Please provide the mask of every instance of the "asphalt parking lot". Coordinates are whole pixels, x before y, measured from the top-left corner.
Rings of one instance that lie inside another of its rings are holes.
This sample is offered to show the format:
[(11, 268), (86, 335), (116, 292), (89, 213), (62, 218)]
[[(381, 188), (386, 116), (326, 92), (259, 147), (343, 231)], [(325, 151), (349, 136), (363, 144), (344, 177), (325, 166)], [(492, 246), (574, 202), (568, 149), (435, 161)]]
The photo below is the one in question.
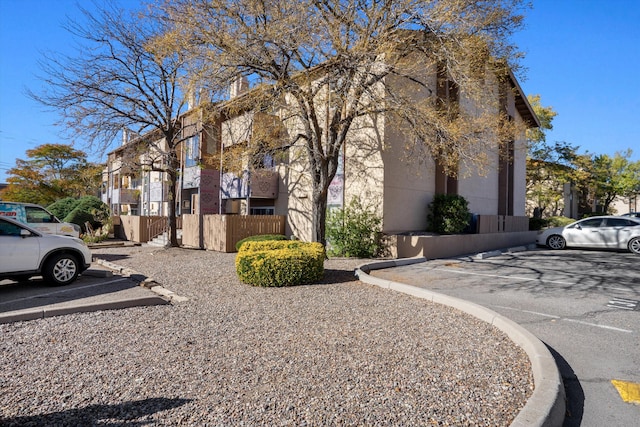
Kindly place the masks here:
[(168, 299), (139, 284), (144, 278), (125, 273), (116, 272), (99, 264), (94, 262), (89, 270), (85, 271), (76, 281), (69, 285), (58, 287), (50, 286), (40, 277), (33, 278), (27, 282), (20, 283), (8, 280), (0, 280), (0, 323), (28, 320), (80, 312), (125, 308), (134, 306), (168, 304)]
[(566, 426), (636, 425), (640, 415), (640, 406), (623, 400), (613, 381), (636, 385), (640, 383), (640, 271), (640, 257), (626, 252), (584, 251), (577, 250), (555, 251), (538, 249), (524, 252), (505, 253), (499, 256), (483, 259), (472, 257), (430, 261), (419, 264), (371, 272), (374, 276), (403, 283), (407, 283), (483, 305), (519, 323), (543, 341), (550, 349), (562, 373), (568, 400)]

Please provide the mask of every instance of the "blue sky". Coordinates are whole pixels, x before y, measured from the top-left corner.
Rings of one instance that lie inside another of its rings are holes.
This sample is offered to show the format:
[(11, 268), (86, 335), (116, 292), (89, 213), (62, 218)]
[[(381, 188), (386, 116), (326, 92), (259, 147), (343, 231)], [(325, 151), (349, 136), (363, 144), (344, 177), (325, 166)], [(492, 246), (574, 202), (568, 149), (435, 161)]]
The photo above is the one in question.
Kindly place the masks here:
[[(515, 41), (527, 55), (522, 63), (526, 67), (525, 78), (519, 81), (526, 94), (540, 94), (544, 106), (552, 106), (558, 114), (553, 122), (554, 128), (547, 136), (547, 142), (564, 141), (580, 147), (580, 151), (611, 155), (629, 148), (634, 149), (633, 160), (640, 160), (640, 140), (637, 129), (640, 116), (640, 0), (533, 0), (534, 9), (526, 12), (526, 29), (515, 35)], [(40, 83), (35, 77), (38, 72), (37, 62), (42, 52), (66, 50), (72, 39), (61, 27), (67, 16), (80, 17), (75, 0), (0, 0), (0, 182), (5, 182), (6, 171), (15, 165), (16, 158), (26, 159), (26, 150), (47, 143), (71, 143), (59, 136), (59, 129), (53, 126), (58, 116), (47, 112), (24, 94), (25, 86), (37, 92)], [(137, 4), (137, 0), (122, 0), (121, 3)], [(93, 157), (93, 161), (105, 160)]]

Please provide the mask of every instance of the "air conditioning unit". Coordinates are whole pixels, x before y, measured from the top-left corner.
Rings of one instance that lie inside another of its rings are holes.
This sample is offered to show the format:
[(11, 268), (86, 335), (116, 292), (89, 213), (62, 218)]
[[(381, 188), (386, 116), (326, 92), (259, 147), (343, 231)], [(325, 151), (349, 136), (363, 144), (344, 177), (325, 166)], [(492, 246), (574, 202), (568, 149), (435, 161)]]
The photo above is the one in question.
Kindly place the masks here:
[(182, 208), (185, 209), (190, 209), (191, 203), (190, 205), (190, 200), (183, 200), (182, 203)]

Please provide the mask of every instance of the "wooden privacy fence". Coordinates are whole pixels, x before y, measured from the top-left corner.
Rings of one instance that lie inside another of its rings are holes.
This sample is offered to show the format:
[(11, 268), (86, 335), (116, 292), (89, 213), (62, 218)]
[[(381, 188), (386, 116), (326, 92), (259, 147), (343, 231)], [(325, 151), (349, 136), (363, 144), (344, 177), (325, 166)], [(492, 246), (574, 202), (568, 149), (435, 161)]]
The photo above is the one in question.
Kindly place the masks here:
[[(119, 238), (134, 242), (145, 243), (167, 230), (168, 224), (168, 218), (161, 216), (146, 216), (122, 215), (113, 217), (114, 231), (114, 235)], [(182, 228), (181, 221), (181, 217), (177, 217), (176, 220), (178, 229)]]
[(529, 218), (525, 216), (515, 216), (493, 215), (478, 215), (477, 233), (480, 234), (507, 232), (521, 232), (529, 230)]
[(124, 239), (132, 242), (145, 243), (149, 241), (149, 225), (155, 222), (162, 220), (163, 217), (157, 216), (144, 216), (120, 215), (116, 221), (114, 218), (114, 225), (118, 222), (120, 223), (120, 227), (116, 227), (115, 233), (116, 237)]
[(201, 215), (191, 214), (182, 214), (182, 246), (191, 248), (195, 248), (202, 249)]
[[(204, 249), (225, 252), (236, 252), (235, 246), (237, 242), (245, 238), (253, 235), (268, 234), (285, 234), (285, 217), (272, 215), (204, 215), (202, 223), (202, 238)], [(185, 230), (183, 228), (183, 243)]]
[[(269, 215), (202, 215), (202, 222), (200, 216), (187, 214), (177, 218), (177, 228), (182, 230), (182, 245), (187, 247), (200, 248), (225, 252), (235, 252), (235, 244), (240, 240), (249, 236), (261, 234), (285, 234), (285, 217)], [(142, 216), (122, 215), (113, 218), (116, 237), (135, 242), (146, 243), (165, 230), (168, 224), (168, 218), (157, 216)]]

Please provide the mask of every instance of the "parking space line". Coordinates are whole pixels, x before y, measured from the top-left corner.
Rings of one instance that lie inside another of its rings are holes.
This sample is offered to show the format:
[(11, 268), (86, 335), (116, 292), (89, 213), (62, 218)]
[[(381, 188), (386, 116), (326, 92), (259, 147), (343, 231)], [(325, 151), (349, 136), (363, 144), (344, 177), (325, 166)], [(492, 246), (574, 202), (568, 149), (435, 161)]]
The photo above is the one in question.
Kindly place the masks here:
[(495, 306), (492, 307), (496, 307), (509, 310), (517, 311), (525, 313), (532, 314), (555, 319), (561, 319), (561, 317), (560, 316), (543, 313), (532, 311), (527, 310), (517, 309), (510, 307), (493, 305)]
[(635, 331), (615, 327), (611, 326), (586, 322), (574, 319), (565, 318), (555, 315), (525, 310), (504, 306), (494, 305), (491, 307), (493, 307), (530, 314), (536, 315), (569, 322), (576, 323), (588, 326), (596, 327), (609, 330), (626, 333), (632, 333)]
[(560, 320), (563, 320), (569, 322), (581, 324), (600, 328), (605, 329), (612, 330), (620, 332), (629, 333), (633, 333), (633, 331), (614, 327), (605, 325), (596, 324), (588, 322), (586, 322), (574, 319), (563, 318)]
[(0, 303), (0, 305), (7, 304), (12, 304), (18, 301), (25, 301), (30, 299), (47, 297), (58, 294), (72, 291), (80, 289), (86, 289), (94, 287), (101, 286), (124, 281), (129, 280), (128, 278), (119, 278), (121, 279), (112, 280), (107, 282), (103, 282), (91, 285), (88, 285), (80, 287), (70, 288), (64, 289), (57, 291), (44, 294), (33, 295), (33, 296), (17, 299), (6, 302)]
[(441, 268), (436, 268), (433, 270), (438, 270), (445, 271), (462, 274), (481, 276), (485, 277), (489, 277), (518, 280), (527, 281), (537, 281), (546, 283), (550, 283), (566, 285), (575, 285), (575, 282), (569, 282), (548, 280), (515, 276), (496, 275), (492, 274), (481, 273), (477, 273), (466, 271), (462, 271), (453, 269)]
[[(536, 278), (532, 278), (517, 276), (498, 275), (483, 273), (479, 273), (467, 271), (463, 271), (456, 269), (451, 269), (439, 267), (432, 270), (437, 270), (450, 272), (469, 275), (498, 278), (505, 279), (511, 279), (523, 281), (537, 281), (543, 283), (557, 284), (564, 285), (576, 285), (580, 282), (568, 282), (564, 281), (548, 280)], [(611, 286), (599, 286), (599, 289), (604, 290), (623, 292), (630, 293), (635, 293), (634, 289), (628, 289)]]

